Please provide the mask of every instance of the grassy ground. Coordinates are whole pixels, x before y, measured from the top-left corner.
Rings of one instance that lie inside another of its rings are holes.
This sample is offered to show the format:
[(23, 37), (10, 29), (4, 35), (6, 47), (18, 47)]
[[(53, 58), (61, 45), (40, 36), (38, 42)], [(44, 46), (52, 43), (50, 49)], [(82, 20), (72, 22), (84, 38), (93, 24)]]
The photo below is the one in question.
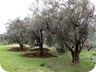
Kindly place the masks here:
[[(68, 53), (58, 56), (60, 57), (54, 58), (49, 58), (51, 59), (47, 58), (49, 59), (43, 58), (29, 58), (21, 57), (20, 55), (25, 52), (15, 52), (7, 51), (11, 46), (14, 47), (12, 46), (16, 46), (18, 45), (10, 45), (8, 46), (0, 46), (0, 63), (4, 69), (10, 72), (87, 72), (91, 70), (94, 66), (95, 63), (96, 65), (96, 51), (83, 51), (80, 55), (81, 62), (80, 65), (75, 65), (71, 64), (71, 58), (70, 53)], [(58, 55), (58, 53), (52, 48), (50, 52), (54, 54)], [(43, 64), (44, 63), (46, 64), (42, 67), (39, 65)]]
[[(8, 48), (12, 46), (0, 46), (0, 63), (4, 69), (8, 71), (9, 72), (38, 72), (42, 71), (47, 72), (53, 72), (51, 69), (44, 67), (39, 66), (47, 61), (47, 59), (39, 58), (29, 58), (21, 57), (20, 55), (25, 52), (15, 52), (7, 51)], [(17, 46), (16, 44), (15, 46)]]
[[(71, 55), (69, 55), (70, 53), (69, 52), (63, 55), (59, 56), (59, 58), (51, 59), (50, 58), (48, 62), (46, 62), (45, 66), (49, 67), (49, 68), (54, 70), (54, 72), (87, 72), (93, 69), (96, 63), (96, 56), (91, 55), (94, 54), (94, 51), (91, 51), (91, 53), (86, 51), (83, 51), (80, 56), (80, 64), (79, 65), (75, 65), (71, 63)], [(95, 52), (95, 54), (96, 54), (96, 53)], [(90, 54), (90, 55), (89, 56), (89, 54)], [(91, 59), (92, 59), (92, 60), (91, 61)]]

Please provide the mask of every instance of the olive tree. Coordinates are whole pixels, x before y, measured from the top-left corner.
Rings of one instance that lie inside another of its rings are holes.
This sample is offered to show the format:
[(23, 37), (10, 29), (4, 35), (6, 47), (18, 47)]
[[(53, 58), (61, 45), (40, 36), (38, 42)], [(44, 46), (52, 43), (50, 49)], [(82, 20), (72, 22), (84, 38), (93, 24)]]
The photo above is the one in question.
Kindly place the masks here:
[(8, 44), (7, 38), (7, 34), (5, 32), (4, 34), (0, 34), (0, 45), (4, 45)]
[(46, 22), (45, 23), (46, 15), (45, 17), (43, 10), (44, 12), (45, 6), (44, 4), (43, 6), (43, 1), (37, 0), (34, 2), (33, 2), (29, 9), (32, 13), (32, 15), (30, 17), (29, 24), (28, 22), (27, 31), (29, 32), (27, 32), (30, 38), (30, 41), (32, 41), (34, 45), (35, 44), (37, 46), (39, 46), (40, 50), (39, 56), (40, 55), (44, 55), (43, 45), (45, 40), (46, 40), (47, 33), (46, 35), (47, 31), (48, 33), (47, 29)]
[[(87, 0), (68, 0), (66, 1), (62, 0), (58, 1), (58, 0), (57, 1), (51, 0), (53, 1), (49, 1), (49, 3), (48, 3), (51, 9), (53, 6), (53, 8), (54, 9), (50, 10), (54, 12), (48, 13), (51, 15), (48, 15), (47, 22), (47, 26), (50, 31), (56, 33), (57, 39), (59, 39), (59, 35), (61, 39), (62, 38), (60, 41), (68, 48), (71, 53), (72, 57), (72, 63), (77, 64), (79, 63), (79, 55), (83, 48), (84, 48), (84, 44), (88, 37), (89, 31), (89, 27), (91, 23), (92, 19), (94, 15), (94, 5), (92, 4)], [(55, 12), (54, 11), (55, 8), (59, 14), (56, 15), (56, 13), (53, 19), (52, 14), (53, 16)], [(57, 31), (62, 30), (59, 32)]]
[(17, 43), (21, 46), (20, 47), (22, 51), (24, 49), (24, 45), (23, 45), (25, 42), (25, 37), (26, 39), (25, 33), (26, 31), (24, 30), (26, 30), (24, 25), (24, 21), (17, 18), (17, 19), (10, 21), (9, 22), (7, 28), (7, 39), (9, 43), (14, 44), (12, 43)]
[(29, 36), (30, 39), (33, 43), (34, 44), (37, 46), (39, 46), (40, 50), (40, 54), (39, 52), (40, 55), (44, 55), (43, 49), (43, 45), (45, 37), (46, 24), (45, 26), (45, 24), (42, 16), (36, 15), (38, 16), (36, 16), (30, 20), (27, 27), (25, 28), (27, 28), (27, 32)]

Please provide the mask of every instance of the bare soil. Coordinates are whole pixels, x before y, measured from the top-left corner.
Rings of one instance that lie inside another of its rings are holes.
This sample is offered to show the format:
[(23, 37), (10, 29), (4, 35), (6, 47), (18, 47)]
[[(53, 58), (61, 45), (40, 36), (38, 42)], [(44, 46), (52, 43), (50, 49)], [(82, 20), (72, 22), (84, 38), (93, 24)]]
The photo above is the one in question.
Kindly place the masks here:
[(12, 48), (7, 51), (19, 52), (25, 52), (29, 49), (25, 47), (24, 47), (23, 51), (20, 47), (12, 47)]
[[(39, 51), (41, 49), (39, 48), (35, 48), (35, 49), (30, 50), (32, 51)], [(43, 48), (44, 53), (46, 51), (51, 51), (47, 48)]]
[(34, 58), (47, 58), (58, 57), (50, 53), (44, 53), (44, 55), (40, 55), (40, 53), (38, 52), (34, 53), (26, 53), (22, 55), (23, 57)]
[[(47, 58), (58, 57), (50, 53), (48, 53), (49, 49), (47, 48), (43, 48), (43, 50), (44, 54), (42, 55), (40, 55), (40, 49), (38, 48), (32, 49), (33, 52), (31, 53), (25, 53), (22, 55), (23, 57), (34, 58)], [(35, 51), (37, 52), (34, 52)]]

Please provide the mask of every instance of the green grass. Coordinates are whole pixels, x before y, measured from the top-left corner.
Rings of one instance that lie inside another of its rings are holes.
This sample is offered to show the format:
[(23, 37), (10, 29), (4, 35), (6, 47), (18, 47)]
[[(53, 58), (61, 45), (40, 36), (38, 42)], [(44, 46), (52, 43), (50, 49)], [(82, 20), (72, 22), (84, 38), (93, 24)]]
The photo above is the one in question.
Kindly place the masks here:
[(47, 61), (47, 59), (46, 58), (42, 59), (44, 58), (27, 58), (19, 56), (24, 52), (15, 52), (7, 51), (7, 49), (10, 49), (8, 48), (12, 46), (0, 46), (0, 63), (3, 68), (9, 72), (37, 72), (41, 71), (48, 72), (53, 72), (51, 69), (44, 67), (39, 66)]
[(93, 69), (94, 67), (94, 65), (90, 59), (91, 58), (85, 58), (81, 55), (83, 55), (81, 52), (80, 63), (79, 65), (75, 65), (71, 63), (71, 55), (68, 55), (71, 53), (67, 53), (63, 55), (58, 58), (53, 59), (49, 59), (48, 63), (47, 61), (45, 65), (45, 66), (51, 68), (52, 69), (56, 72), (87, 72)]
[[(16, 44), (14, 45), (12, 45), (0, 46), (0, 63), (4, 69), (8, 71), (9, 72), (41, 72), (39, 71), (46, 72), (87, 72), (94, 68), (94, 64), (96, 64), (96, 51), (82, 51), (82, 53), (80, 55), (80, 63), (79, 65), (75, 65), (71, 64), (71, 56), (69, 52), (65, 53), (66, 54), (58, 55), (58, 54), (54, 48), (50, 48), (51, 51), (49, 52), (52, 53), (55, 55), (57, 55), (60, 57), (54, 58), (29, 58), (21, 57), (20, 55), (24, 53), (25, 52), (16, 52), (6, 51), (10, 48), (14, 46), (19, 46)], [(39, 65), (43, 64), (44, 63), (46, 64), (42, 67)]]

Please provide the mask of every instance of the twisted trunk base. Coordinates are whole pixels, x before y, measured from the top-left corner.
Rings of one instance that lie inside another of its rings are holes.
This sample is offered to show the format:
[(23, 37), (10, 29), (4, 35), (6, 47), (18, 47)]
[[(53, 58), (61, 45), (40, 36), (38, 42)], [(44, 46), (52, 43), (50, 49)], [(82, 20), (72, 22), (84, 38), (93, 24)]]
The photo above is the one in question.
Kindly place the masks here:
[(40, 44), (39, 49), (40, 47), (40, 55), (44, 55), (43, 50), (43, 44)]
[(79, 64), (80, 60), (79, 57), (79, 53), (73, 52), (71, 52), (72, 58), (72, 63), (75, 64)]
[(24, 45), (23, 44), (19, 44), (19, 45), (22, 51), (24, 49)]

